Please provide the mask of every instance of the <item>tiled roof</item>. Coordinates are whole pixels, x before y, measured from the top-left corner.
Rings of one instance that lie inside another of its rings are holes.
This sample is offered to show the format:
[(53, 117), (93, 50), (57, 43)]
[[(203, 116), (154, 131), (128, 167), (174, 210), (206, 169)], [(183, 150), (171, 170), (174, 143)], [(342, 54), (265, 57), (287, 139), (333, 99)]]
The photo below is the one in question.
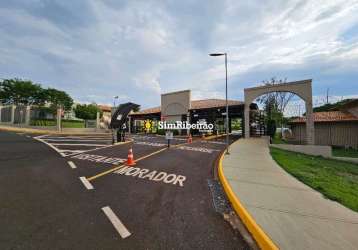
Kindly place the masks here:
[[(339, 111), (330, 111), (328, 112), (317, 112), (313, 113), (313, 116), (314, 122), (332, 122), (351, 121), (358, 121), (358, 117), (350, 113)], [(306, 117), (300, 117), (291, 121), (290, 123), (302, 123), (306, 122)]]
[(150, 114), (160, 113), (160, 107), (153, 107), (155, 108), (150, 108), (138, 111), (139, 112), (131, 112), (130, 115), (135, 115)]
[(98, 107), (101, 111), (110, 112), (111, 112), (111, 108), (113, 107), (106, 105), (98, 105)]
[[(214, 108), (219, 107), (225, 107), (226, 103), (225, 99), (207, 99), (203, 100), (195, 100), (191, 101), (191, 110), (198, 109)], [(162, 110), (161, 109), (160, 107), (156, 107), (147, 109), (132, 113), (132, 115), (138, 115), (151, 114), (158, 113)], [(240, 101), (232, 100), (228, 100), (228, 105), (230, 106), (239, 105), (243, 105), (244, 103)]]
[[(197, 100), (191, 101), (191, 110), (196, 109), (214, 108), (219, 107), (225, 107), (226, 105), (226, 100), (224, 99), (206, 99), (204, 100)], [(239, 105), (243, 105), (244, 103), (240, 101), (232, 100), (228, 100), (228, 105), (230, 106)]]

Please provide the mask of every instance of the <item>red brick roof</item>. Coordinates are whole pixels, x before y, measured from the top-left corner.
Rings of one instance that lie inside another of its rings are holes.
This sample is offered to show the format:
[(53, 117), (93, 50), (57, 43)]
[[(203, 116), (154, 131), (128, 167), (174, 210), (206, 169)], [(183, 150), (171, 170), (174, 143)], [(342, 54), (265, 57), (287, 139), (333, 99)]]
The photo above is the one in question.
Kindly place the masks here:
[[(204, 100), (195, 100), (191, 101), (191, 106), (190, 110), (199, 109), (214, 108), (221, 107), (225, 107), (226, 103), (225, 99), (206, 99)], [(161, 109), (160, 107), (153, 107), (155, 108), (150, 108), (135, 112), (130, 115), (138, 115), (149, 114), (160, 113)], [(243, 105), (244, 103), (240, 101), (232, 100), (228, 100), (228, 105), (230, 106), (239, 105)]]
[[(353, 115), (353, 114), (347, 112), (337, 111), (330, 111), (328, 112), (317, 112), (313, 113), (313, 116), (314, 122), (333, 122), (352, 121), (358, 121), (358, 117)], [(290, 123), (302, 123), (306, 122), (306, 117), (300, 117), (291, 121)]]
[[(191, 101), (191, 110), (198, 109), (214, 108), (219, 107), (225, 107), (226, 105), (226, 100), (224, 99), (206, 99), (204, 100), (197, 100)], [(232, 100), (228, 100), (228, 105), (230, 106), (239, 105), (243, 105), (244, 103), (240, 101)]]

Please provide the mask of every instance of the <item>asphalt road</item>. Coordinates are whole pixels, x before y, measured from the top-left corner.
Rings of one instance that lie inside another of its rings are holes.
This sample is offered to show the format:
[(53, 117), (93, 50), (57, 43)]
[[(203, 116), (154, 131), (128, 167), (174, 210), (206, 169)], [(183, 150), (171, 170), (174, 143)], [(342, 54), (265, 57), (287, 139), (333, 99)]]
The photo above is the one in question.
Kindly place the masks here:
[[(105, 142), (108, 138), (101, 137), (97, 139), (86, 137), (62, 136), (46, 135), (35, 139), (25, 134), (0, 132), (0, 249), (249, 249), (241, 236), (215, 211), (207, 180), (213, 178), (213, 164), (225, 145), (222, 141), (213, 142), (195, 141), (191, 144), (183, 144), (186, 140), (173, 140), (173, 147), (166, 149), (166, 141), (163, 137), (151, 136), (135, 136), (133, 142), (115, 146), (111, 146)], [(121, 164), (126, 160), (128, 151), (132, 146), (135, 160), (148, 156), (130, 168)], [(79, 177), (91, 178), (89, 184), (94, 189), (87, 189)], [(122, 167), (112, 172), (114, 165)], [(99, 146), (77, 145), (72, 144), (91, 144)]]

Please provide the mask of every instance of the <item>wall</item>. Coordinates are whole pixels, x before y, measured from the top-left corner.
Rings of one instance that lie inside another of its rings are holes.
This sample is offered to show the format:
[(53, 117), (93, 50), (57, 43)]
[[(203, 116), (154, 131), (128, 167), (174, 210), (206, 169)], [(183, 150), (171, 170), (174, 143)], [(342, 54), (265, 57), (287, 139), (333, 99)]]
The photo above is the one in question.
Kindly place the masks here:
[(181, 120), (181, 115), (187, 115), (190, 108), (191, 94), (190, 90), (185, 90), (183, 91), (173, 92), (161, 95), (161, 115), (167, 117), (172, 116)]
[(283, 149), (285, 150), (297, 152), (306, 154), (311, 155), (327, 157), (328, 158), (332, 156), (332, 151), (331, 146), (308, 145), (302, 145), (282, 144), (273, 144), (270, 146), (277, 148)]
[[(332, 122), (328, 123), (315, 123), (315, 139), (316, 145), (321, 145), (344, 146), (349, 146), (354, 148), (358, 148), (358, 122)], [(305, 124), (296, 124), (292, 126), (292, 132), (293, 136), (292, 140), (300, 143), (304, 143), (305, 139)]]

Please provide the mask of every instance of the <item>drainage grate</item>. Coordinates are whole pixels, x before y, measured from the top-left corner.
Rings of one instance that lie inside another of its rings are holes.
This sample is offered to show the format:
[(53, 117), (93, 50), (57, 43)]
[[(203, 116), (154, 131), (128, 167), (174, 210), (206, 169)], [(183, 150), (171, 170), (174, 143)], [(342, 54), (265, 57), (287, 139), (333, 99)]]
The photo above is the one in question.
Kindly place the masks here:
[(212, 196), (213, 201), (213, 205), (215, 209), (218, 213), (223, 213), (221, 214), (229, 213), (233, 210), (232, 209), (228, 201), (221, 185), (217, 180), (208, 179), (208, 185), (210, 189)]

